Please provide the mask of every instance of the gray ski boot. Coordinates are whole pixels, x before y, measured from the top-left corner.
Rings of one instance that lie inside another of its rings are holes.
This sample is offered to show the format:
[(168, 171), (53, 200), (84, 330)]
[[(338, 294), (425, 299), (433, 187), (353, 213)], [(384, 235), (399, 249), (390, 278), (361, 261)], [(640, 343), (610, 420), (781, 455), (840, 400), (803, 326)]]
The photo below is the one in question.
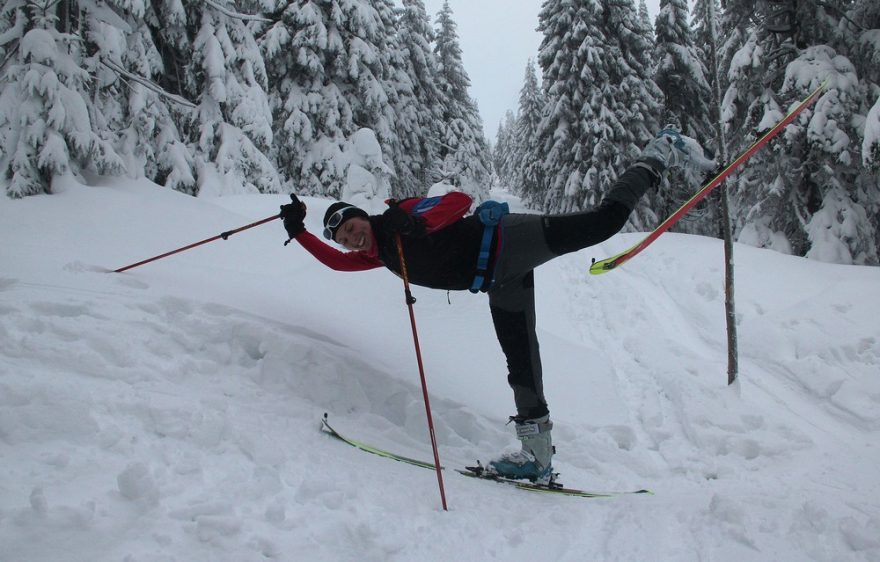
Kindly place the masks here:
[(717, 165), (716, 161), (706, 157), (703, 147), (694, 139), (681, 134), (675, 126), (668, 125), (656, 134), (656, 138), (649, 142), (642, 151), (639, 161), (650, 166), (658, 175), (670, 167), (690, 168), (699, 171), (705, 172), (713, 170)]
[(555, 450), (552, 444), (551, 433), (553, 425), (548, 415), (539, 418), (526, 420), (514, 418), (516, 426), (517, 437), (522, 443), (522, 450), (511, 453), (505, 453), (489, 462), (486, 470), (490, 474), (512, 479), (522, 479), (541, 484), (549, 484), (553, 478), (552, 459)]

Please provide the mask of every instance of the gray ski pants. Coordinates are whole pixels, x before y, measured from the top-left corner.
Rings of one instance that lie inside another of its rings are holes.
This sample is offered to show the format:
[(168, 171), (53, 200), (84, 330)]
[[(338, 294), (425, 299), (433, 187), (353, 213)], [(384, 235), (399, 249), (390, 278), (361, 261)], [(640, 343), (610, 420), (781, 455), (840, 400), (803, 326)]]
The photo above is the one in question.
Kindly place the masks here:
[(557, 256), (591, 246), (609, 238), (623, 228), (632, 209), (648, 187), (656, 183), (657, 177), (643, 167), (633, 166), (621, 176), (600, 205), (593, 210), (563, 215), (537, 215), (509, 214), (502, 219), (502, 246), (494, 268), (494, 283), (488, 292), (490, 308), (497, 337), (507, 360), (509, 385), (513, 389), (518, 418), (525, 420), (539, 418), (549, 413), (543, 389), (542, 370), (536, 327), (534, 283), (534, 269)]

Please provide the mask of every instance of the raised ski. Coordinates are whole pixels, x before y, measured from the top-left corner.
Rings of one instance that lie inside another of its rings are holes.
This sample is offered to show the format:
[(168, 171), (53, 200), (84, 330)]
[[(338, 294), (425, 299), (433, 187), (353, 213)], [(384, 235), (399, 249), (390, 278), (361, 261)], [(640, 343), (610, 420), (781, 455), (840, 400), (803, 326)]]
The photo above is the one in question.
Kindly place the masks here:
[(827, 79), (796, 106), (782, 119), (704, 186), (700, 190), (639, 243), (620, 253), (608, 258), (593, 262), (589, 270), (591, 274), (601, 274), (612, 270), (633, 258), (657, 239), (660, 235), (666, 231), (694, 206), (727, 178), (732, 173), (796, 118), (799, 114), (816, 100), (828, 84)]

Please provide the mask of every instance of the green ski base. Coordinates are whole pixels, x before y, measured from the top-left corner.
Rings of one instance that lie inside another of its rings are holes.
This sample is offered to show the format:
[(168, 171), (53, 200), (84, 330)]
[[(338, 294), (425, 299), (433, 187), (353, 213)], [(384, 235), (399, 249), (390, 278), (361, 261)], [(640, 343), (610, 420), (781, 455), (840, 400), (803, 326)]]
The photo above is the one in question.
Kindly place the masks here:
[(322, 430), (331, 436), (360, 450), (379, 456), (400, 462), (427, 469), (434, 470), (436, 466), (431, 462), (423, 461), (403, 456), (351, 439), (342, 435), (329, 425), (328, 420), (328, 414), (325, 412), (322, 422)]

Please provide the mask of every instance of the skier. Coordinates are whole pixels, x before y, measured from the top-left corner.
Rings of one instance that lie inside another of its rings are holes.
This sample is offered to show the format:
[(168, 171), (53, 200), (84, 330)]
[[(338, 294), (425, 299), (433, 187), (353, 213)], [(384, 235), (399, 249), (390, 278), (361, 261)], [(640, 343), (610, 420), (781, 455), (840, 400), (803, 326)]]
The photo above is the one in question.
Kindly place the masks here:
[(553, 258), (600, 243), (620, 231), (645, 190), (658, 185), (666, 168), (687, 165), (706, 170), (714, 168), (715, 163), (706, 159), (699, 144), (668, 126), (646, 145), (637, 161), (620, 176), (598, 207), (587, 211), (562, 215), (507, 214), (506, 204), (488, 202), (466, 217), (472, 201), (465, 193), (452, 192), (440, 197), (389, 202), (389, 207), (383, 214), (370, 216), (363, 210), (344, 202), (335, 202), (325, 211), (323, 236), (351, 251), (345, 253), (324, 243), (304, 229), (305, 205), (292, 195), (292, 203), (282, 206), (280, 216), (289, 235), (326, 266), (339, 271), (361, 271), (383, 266), (400, 275), (401, 267), (396, 240), (400, 235), (407, 269), (411, 283), (444, 290), (468, 290), (488, 293), (491, 314), (498, 339), (506, 359), (516, 407), (515, 428), (522, 450), (500, 454), (485, 467), (490, 474), (546, 484), (552, 479), (552, 424), (543, 390), (541, 361), (536, 333), (533, 269)]

